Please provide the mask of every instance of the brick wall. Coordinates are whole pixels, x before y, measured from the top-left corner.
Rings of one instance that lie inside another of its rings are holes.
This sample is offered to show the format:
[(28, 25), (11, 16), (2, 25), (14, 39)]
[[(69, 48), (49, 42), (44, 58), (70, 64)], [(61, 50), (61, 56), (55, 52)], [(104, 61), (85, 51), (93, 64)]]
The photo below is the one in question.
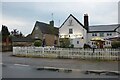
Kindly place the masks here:
[[(45, 35), (46, 45), (49, 46), (54, 46), (55, 36), (56, 35), (46, 34)], [(58, 46), (58, 36), (56, 37), (57, 43)]]

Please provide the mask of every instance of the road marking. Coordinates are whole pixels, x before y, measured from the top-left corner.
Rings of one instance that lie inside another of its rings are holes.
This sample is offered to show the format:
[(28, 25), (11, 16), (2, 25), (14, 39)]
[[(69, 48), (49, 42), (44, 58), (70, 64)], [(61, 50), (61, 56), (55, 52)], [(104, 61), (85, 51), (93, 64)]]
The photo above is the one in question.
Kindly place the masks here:
[(19, 64), (15, 64), (13, 65), (20, 66), (28, 66), (30, 65)]

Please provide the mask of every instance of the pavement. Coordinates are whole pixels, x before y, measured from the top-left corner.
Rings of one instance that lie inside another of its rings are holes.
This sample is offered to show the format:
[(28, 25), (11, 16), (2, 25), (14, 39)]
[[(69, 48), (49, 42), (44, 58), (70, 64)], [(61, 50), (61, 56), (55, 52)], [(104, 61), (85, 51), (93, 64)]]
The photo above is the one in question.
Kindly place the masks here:
[(7, 53), (2, 53), (2, 62), (4, 63), (19, 64), (24, 65), (39, 66), (43, 67), (46, 66), (54, 67), (69, 68), (79, 69), (86, 70), (95, 70), (93, 69), (97, 70), (95, 69), (100, 70), (106, 70), (104, 69), (109, 70), (118, 71), (118, 62), (116, 61), (92, 61), (80, 60), (64, 59), (58, 59), (42, 58), (33, 58), (17, 57), (11, 56), (12, 54), (12, 52), (5, 52)]

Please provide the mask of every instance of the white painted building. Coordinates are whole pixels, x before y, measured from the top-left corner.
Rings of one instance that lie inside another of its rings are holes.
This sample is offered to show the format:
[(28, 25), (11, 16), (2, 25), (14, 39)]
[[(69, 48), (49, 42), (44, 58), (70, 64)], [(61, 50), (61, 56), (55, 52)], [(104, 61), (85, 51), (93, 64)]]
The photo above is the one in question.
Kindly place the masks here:
[(93, 26), (89, 26), (89, 31), (88, 36), (89, 34), (88, 39), (88, 44), (92, 46), (95, 44), (97, 44), (96, 41), (91, 41), (91, 39), (95, 39), (99, 38), (99, 39), (103, 40), (104, 43), (100, 46), (107, 47), (111, 47), (111, 40), (108, 39), (111, 38), (118, 37), (119, 33), (118, 34), (118, 29), (119, 25), (117, 24), (113, 24), (111, 25), (99, 25)]
[[(85, 45), (83, 44), (87, 44), (91, 46), (91, 47), (95, 45), (98, 47), (110, 47), (111, 45), (111, 41), (110, 41), (106, 39), (111, 38), (119, 35), (119, 30), (118, 30), (120, 27), (118, 24), (108, 25), (103, 25), (89, 26), (89, 23), (88, 16), (86, 13), (84, 16), (84, 25), (77, 20), (71, 13), (69, 16), (60, 27), (59, 30), (59, 38), (68, 38), (70, 39), (70, 43), (74, 45), (74, 47), (81, 47), (81, 48)], [(102, 42), (97, 42), (95, 41), (99, 40)]]
[(73, 43), (74, 47), (83, 47), (83, 46), (86, 42), (86, 37), (87, 31), (81, 23), (71, 14), (69, 16), (61, 26), (59, 29), (59, 37), (62, 38), (69, 38), (72, 45)]

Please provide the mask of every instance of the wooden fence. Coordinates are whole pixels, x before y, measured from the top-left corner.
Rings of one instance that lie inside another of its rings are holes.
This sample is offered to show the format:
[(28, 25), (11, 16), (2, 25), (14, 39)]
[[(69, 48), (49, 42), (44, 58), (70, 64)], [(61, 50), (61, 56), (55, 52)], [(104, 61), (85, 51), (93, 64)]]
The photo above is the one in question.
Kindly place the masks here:
[(60, 48), (44, 47), (13, 47), (13, 55), (19, 55), (30, 56), (39, 57), (43, 57), (58, 58), (65, 58), (80, 59), (89, 59), (94, 60), (92, 59), (103, 60), (116, 60), (116, 61), (120, 60), (119, 56), (120, 52), (120, 50), (118, 49), (95, 49), (93, 52), (93, 49), (83, 49), (67, 48)]

